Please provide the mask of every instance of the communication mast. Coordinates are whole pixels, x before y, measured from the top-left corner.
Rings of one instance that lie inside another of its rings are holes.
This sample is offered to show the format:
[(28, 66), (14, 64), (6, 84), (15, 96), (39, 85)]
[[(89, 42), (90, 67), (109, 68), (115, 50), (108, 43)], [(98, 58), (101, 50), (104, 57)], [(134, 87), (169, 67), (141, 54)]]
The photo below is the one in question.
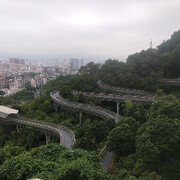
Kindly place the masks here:
[(150, 49), (152, 49), (152, 38), (150, 41)]

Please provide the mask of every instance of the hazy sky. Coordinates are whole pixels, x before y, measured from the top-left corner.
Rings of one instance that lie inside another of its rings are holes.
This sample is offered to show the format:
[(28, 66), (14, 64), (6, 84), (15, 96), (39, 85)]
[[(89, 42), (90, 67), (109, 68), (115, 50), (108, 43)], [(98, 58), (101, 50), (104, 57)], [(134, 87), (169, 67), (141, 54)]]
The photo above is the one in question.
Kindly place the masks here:
[(151, 38), (153, 42), (153, 47), (155, 47), (165, 40), (169, 39), (172, 33), (180, 29), (180, 0), (0, 0), (0, 59), (11, 57), (20, 57), (36, 59), (47, 59), (51, 57), (60, 59), (65, 58), (75, 57), (94, 60), (101, 60), (111, 58), (117, 58), (120, 60), (125, 60), (127, 56), (136, 52), (149, 48), (150, 40)]

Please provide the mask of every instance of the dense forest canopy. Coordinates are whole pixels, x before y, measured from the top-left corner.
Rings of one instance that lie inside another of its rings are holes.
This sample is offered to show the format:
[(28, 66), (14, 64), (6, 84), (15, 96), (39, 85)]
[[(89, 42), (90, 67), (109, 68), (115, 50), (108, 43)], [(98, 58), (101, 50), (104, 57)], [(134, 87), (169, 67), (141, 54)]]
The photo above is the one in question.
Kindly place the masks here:
[[(123, 180), (134, 179), (148, 180), (155, 179), (180, 179), (180, 175), (179, 171), (180, 165), (180, 98), (179, 88), (169, 87), (164, 86), (157, 81), (160, 78), (176, 78), (180, 77), (180, 30), (173, 34), (169, 40), (165, 41), (155, 49), (147, 49), (129, 56), (126, 62), (120, 62), (116, 60), (109, 59), (101, 66), (92, 62), (81, 68), (77, 75), (63, 77), (59, 76), (54, 80), (50, 81), (40, 89), (35, 89), (30, 87), (10, 97), (0, 97), (0, 105), (7, 105), (19, 109), (21, 115), (34, 119), (61, 124), (68, 127), (76, 133), (76, 141), (72, 152), (59, 145), (56, 137), (51, 136), (51, 144), (45, 146), (45, 137), (43, 133), (24, 126), (18, 134), (14, 125), (10, 125), (0, 124), (0, 179), (6, 180), (15, 179), (25, 179), (35, 177), (44, 179), (80, 179), (84, 180), (89, 179), (125, 179)], [(117, 105), (113, 102), (105, 102), (93, 97), (85, 97), (80, 93), (73, 96), (70, 92), (75, 89), (80, 91), (101, 92), (96, 83), (99, 79), (111, 85), (132, 88), (142, 89), (156, 92), (156, 100), (150, 105), (135, 104), (128, 100), (121, 104), (120, 108), (120, 112), (123, 117), (117, 124), (111, 119), (103, 119), (83, 113), (81, 126), (79, 123), (79, 115), (76, 111), (59, 108), (55, 113), (53, 104), (50, 98), (49, 93), (54, 90), (59, 90), (62, 96), (70, 100), (102, 107), (115, 112)], [(98, 154), (105, 145), (114, 154), (112, 166), (106, 171), (102, 170), (100, 166), (100, 160)], [(34, 97), (34, 91), (40, 91), (40, 97)]]

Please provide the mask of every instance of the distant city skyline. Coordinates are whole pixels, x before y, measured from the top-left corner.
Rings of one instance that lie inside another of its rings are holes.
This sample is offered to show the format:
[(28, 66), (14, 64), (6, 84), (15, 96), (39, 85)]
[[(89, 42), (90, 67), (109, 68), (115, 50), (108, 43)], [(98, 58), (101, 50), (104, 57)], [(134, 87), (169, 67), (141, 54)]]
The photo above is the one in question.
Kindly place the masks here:
[(0, 60), (6, 60), (10, 58), (21, 58), (35, 61), (39, 60), (44, 61), (59, 59), (65, 59), (69, 60), (72, 58), (84, 59), (85, 62), (93, 61), (97, 62), (100, 61), (102, 62), (110, 58), (125, 61), (128, 56), (135, 53), (150, 47), (150, 42), (152, 38), (152, 47), (154, 48), (165, 40), (169, 39), (173, 32), (180, 29), (180, 15), (179, 10), (180, 4), (180, 0), (153, 0), (149, 1), (145, 0), (92, 0), (69, 0), (65, 1), (59, 0), (9, 0), (0, 1)]

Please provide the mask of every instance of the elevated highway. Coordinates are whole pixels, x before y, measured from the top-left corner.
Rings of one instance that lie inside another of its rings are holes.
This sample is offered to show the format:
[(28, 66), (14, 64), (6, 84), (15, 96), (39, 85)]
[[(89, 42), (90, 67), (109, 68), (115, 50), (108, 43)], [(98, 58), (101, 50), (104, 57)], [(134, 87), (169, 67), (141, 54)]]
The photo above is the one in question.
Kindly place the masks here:
[(140, 95), (144, 95), (150, 97), (154, 98), (152, 97), (154, 97), (154, 93), (142, 90), (136, 89), (132, 89), (119, 87), (110, 85), (105, 83), (100, 80), (98, 81), (97, 82), (98, 87), (104, 90), (105, 90), (117, 93), (125, 94)]
[(154, 96), (142, 95), (125, 94), (110, 94), (100, 93), (96, 93), (84, 92), (72, 91), (72, 94), (75, 95), (81, 93), (82, 93), (83, 96), (89, 97), (93, 97), (98, 98), (102, 100), (108, 101), (119, 102), (124, 102), (126, 100), (130, 100), (135, 103), (146, 104), (152, 104), (150, 103), (154, 102), (155, 97)]
[[(20, 127), (25, 126), (31, 127), (35, 129), (41, 130), (41, 131), (46, 133), (46, 142), (47, 144), (50, 140), (50, 134), (57, 136), (60, 140), (60, 144), (63, 145), (69, 149), (71, 149), (71, 146), (74, 144), (75, 140), (75, 135), (69, 128), (56, 124), (43, 121), (41, 121), (33, 120), (28, 118), (17, 116), (19, 117), (12, 117), (8, 115), (6, 118), (3, 114), (4, 117), (0, 117), (0, 121), (4, 123), (16, 125), (18, 132), (20, 129)], [(83, 93), (83, 95), (88, 96), (92, 96), (98, 98), (104, 99), (104, 100), (117, 102), (117, 106), (118, 108), (118, 103), (128, 99), (134, 102), (146, 104), (148, 104), (154, 101), (154, 94), (140, 90), (131, 89), (116, 87), (111, 86), (106, 84), (99, 80), (97, 83), (99, 87), (105, 90), (111, 91), (113, 92), (120, 93), (120, 95), (106, 94), (95, 94)], [(107, 118), (114, 119), (116, 123), (122, 118), (117, 112), (117, 114), (113, 112), (100, 107), (82, 103), (70, 101), (66, 99), (65, 99), (59, 95), (59, 92), (51, 92), (50, 94), (51, 98), (54, 103), (55, 107), (61, 106), (65, 108), (72, 109), (80, 112), (80, 124), (81, 122), (82, 112), (83, 112), (106, 119)], [(102, 167), (106, 170), (111, 163), (112, 161), (112, 153), (108, 152), (106, 146), (105, 146), (99, 154), (102, 158), (101, 163), (102, 161)]]
[[(84, 112), (92, 115), (100, 117), (104, 119), (108, 118), (113, 119), (116, 121), (114, 122), (118, 122), (122, 117), (113, 112), (100, 107), (87, 104), (85, 104), (77, 102), (70, 101), (66, 99), (65, 99), (59, 95), (59, 92), (53, 92), (50, 94), (51, 98), (55, 104), (55, 105), (64, 107), (65, 108), (72, 109), (80, 112), (80, 113)], [(81, 113), (80, 117), (81, 119), (81, 115), (82, 115)]]
[[(116, 123), (122, 118), (122, 117), (118, 115), (111, 111), (104, 109), (100, 107), (94, 106), (88, 104), (84, 104), (76, 102), (73, 102), (63, 98), (59, 95), (59, 92), (52, 92), (50, 95), (55, 104), (61, 106), (65, 108), (72, 109), (77, 110), (75, 111), (80, 111), (80, 123), (81, 121), (81, 112), (83, 112), (88, 113), (93, 115), (98, 116), (105, 119), (108, 118), (114, 119)], [(99, 155), (102, 159), (101, 160), (102, 168), (105, 169), (106, 169), (111, 165), (112, 161), (112, 153), (108, 151), (107, 150), (106, 145), (102, 150)]]
[(160, 78), (158, 81), (158, 82), (163, 83), (167, 85), (178, 86), (180, 86), (180, 78), (169, 79), (167, 78)]
[(53, 135), (59, 138), (60, 140), (60, 144), (68, 148), (69, 149), (71, 149), (71, 146), (74, 144), (75, 140), (75, 134), (68, 128), (64, 126), (53, 123), (51, 123), (43, 121), (34, 120), (20, 116), (12, 117), (9, 114), (6, 118), (0, 117), (0, 122), (8, 124), (16, 125), (17, 131), (20, 132), (20, 128), (24, 126), (27, 126), (41, 131), (45, 133), (46, 133), (46, 143), (48, 144), (50, 141), (50, 135)]
[[(99, 87), (103, 88), (101, 89), (109, 90), (113, 89), (113, 92), (119, 93), (121, 94), (105, 94), (101, 93), (97, 94), (98, 93), (93, 93), (81, 92), (84, 96), (100, 98), (100, 99), (104, 100), (117, 102), (117, 114), (111, 111), (104, 109), (100, 107), (90, 105), (71, 101), (65, 99), (59, 95), (59, 92), (51, 92), (50, 97), (51, 95), (51, 98), (55, 104), (56, 108), (59, 106), (66, 108), (75, 110), (80, 112), (80, 122), (81, 124), (81, 120), (82, 112), (88, 113), (105, 119), (105, 118), (109, 118), (114, 119), (116, 123), (122, 118), (119, 114), (119, 102), (122, 102), (128, 99), (132, 101), (137, 103), (150, 104), (154, 101), (154, 94), (140, 90), (134, 90), (123, 88), (115, 88), (106, 84), (102, 83), (102, 81), (98, 81), (97, 83)], [(108, 151), (107, 150), (106, 145), (99, 154), (102, 159), (101, 161), (102, 165), (102, 168), (106, 169), (111, 165), (112, 161), (112, 153)], [(72, 94), (74, 95), (80, 92), (73, 91)]]

